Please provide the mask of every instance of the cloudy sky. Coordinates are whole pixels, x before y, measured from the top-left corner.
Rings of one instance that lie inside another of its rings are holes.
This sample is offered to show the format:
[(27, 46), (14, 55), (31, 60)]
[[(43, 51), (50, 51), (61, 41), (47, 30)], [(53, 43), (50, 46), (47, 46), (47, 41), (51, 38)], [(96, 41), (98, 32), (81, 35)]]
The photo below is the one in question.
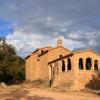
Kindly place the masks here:
[(7, 41), (7, 42), (12, 44), (16, 47), (17, 51), (18, 54), (24, 57), (34, 50), (39, 47), (51, 45), (51, 46), (55, 46), (56, 45), (56, 41), (59, 37), (60, 38), (64, 41), (64, 45), (65, 47), (70, 49), (71, 50), (78, 50), (83, 49), (90, 48), (94, 50), (99, 53), (100, 53), (100, 0), (0, 0), (0, 37), (5, 37)]

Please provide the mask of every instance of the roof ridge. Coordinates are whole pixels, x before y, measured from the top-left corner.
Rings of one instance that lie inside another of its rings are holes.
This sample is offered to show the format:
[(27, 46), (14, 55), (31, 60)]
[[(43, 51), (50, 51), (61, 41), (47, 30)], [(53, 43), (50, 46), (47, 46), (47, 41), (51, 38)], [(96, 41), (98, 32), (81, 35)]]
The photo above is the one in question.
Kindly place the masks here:
[(50, 50), (56, 49), (61, 47), (62, 48), (63, 48), (68, 51), (71, 52), (71, 51), (66, 48), (62, 46), (57, 46), (59, 47), (55, 47)]
[(78, 53), (85, 52), (86, 51), (90, 51), (94, 53), (99, 56), (99, 54), (93, 50), (89, 48), (89, 49), (80, 50), (78, 51), (74, 51), (73, 54)]
[(87, 51), (92, 49), (84, 49), (82, 50), (72, 51), (73, 53), (82, 52)]

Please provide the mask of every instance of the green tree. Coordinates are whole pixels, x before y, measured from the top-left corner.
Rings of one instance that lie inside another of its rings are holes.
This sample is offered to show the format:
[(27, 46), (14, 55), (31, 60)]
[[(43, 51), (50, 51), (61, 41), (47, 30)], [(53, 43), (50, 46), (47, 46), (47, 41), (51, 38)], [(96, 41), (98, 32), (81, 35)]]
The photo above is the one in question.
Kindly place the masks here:
[(13, 82), (17, 80), (21, 80), (24, 79), (25, 75), (24, 72), (25, 68), (24, 67), (25, 61), (20, 57), (16, 54), (16, 52), (15, 47), (10, 44), (7, 44), (5, 40), (5, 39), (0, 38), (0, 81), (2, 81), (6, 83), (11, 82)]

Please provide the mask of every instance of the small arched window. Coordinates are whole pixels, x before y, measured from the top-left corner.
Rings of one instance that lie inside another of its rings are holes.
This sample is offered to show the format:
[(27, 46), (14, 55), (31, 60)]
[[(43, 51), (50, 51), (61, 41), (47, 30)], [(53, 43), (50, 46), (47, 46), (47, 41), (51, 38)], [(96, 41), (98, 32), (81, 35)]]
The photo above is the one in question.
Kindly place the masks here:
[(83, 59), (81, 57), (79, 60), (79, 69), (83, 69)]
[(94, 63), (94, 70), (98, 70), (98, 60), (95, 60)]
[(67, 70), (71, 70), (71, 60), (72, 59), (68, 58)]
[(92, 63), (90, 62), (92, 61), (91, 58), (87, 58), (86, 61), (86, 68), (87, 70), (91, 70)]
[(66, 71), (65, 70), (65, 62), (66, 61), (62, 60), (62, 72)]
[(62, 57), (62, 55), (59, 55), (59, 57)]

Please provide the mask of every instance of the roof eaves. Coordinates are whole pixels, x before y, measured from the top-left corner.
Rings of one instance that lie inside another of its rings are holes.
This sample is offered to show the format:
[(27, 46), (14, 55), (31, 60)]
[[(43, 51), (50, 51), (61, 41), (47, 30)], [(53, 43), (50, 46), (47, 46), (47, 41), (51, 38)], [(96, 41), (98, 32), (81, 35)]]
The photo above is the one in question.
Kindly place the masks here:
[(29, 56), (25, 57), (25, 60), (29, 58), (31, 55), (27, 55)]
[(39, 57), (47, 53), (49, 50), (46, 50), (46, 51), (38, 55), (38, 57)]

